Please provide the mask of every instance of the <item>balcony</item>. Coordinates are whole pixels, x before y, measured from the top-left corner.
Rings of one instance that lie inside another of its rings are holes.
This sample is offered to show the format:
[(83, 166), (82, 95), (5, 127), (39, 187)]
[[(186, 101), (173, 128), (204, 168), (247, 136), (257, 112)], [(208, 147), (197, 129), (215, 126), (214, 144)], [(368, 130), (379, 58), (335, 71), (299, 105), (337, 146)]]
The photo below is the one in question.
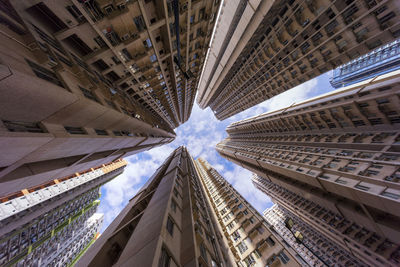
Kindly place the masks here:
[[(304, 29), (310, 22), (310, 18), (312, 18), (311, 13), (307, 10), (309, 9), (304, 9), (303, 5), (302, 7), (301, 5), (300, 8), (296, 11), (294, 15), (296, 20), (300, 26), (301, 25)], [(310, 13), (309, 15), (306, 13)]]
[(268, 267), (276, 267), (281, 265), (281, 262), (279, 258), (275, 255), (273, 256), (272, 257), (268, 259), (267, 264)]

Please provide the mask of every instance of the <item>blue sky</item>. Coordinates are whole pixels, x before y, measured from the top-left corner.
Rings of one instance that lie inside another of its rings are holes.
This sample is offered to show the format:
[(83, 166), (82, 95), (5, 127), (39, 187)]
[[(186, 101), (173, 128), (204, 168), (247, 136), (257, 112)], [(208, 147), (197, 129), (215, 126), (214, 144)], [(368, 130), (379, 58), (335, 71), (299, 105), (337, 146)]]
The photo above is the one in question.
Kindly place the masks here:
[(101, 190), (102, 194), (101, 201), (98, 211), (105, 214), (104, 221), (103, 230), (109, 225), (122, 209), (173, 150), (182, 145), (186, 146), (193, 158), (203, 157), (223, 176), (260, 212), (271, 206), (272, 203), (268, 196), (255, 189), (251, 182), (251, 173), (245, 169), (222, 158), (215, 149), (215, 145), (227, 136), (225, 129), (231, 123), (266, 112), (285, 107), (297, 102), (334, 90), (330, 85), (329, 80), (331, 71), (283, 93), (223, 121), (218, 121), (209, 108), (202, 110), (195, 104), (190, 118), (186, 123), (175, 129), (177, 135), (175, 140), (170, 144), (160, 147), (125, 158), (129, 163), (125, 170), (125, 172), (103, 186)]

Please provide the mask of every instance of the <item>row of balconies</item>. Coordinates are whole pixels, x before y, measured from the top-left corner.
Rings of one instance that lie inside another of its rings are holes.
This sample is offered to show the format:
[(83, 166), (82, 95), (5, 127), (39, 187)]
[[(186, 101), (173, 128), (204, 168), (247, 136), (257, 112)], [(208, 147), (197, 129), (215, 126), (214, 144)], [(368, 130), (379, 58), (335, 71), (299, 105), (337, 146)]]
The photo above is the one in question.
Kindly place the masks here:
[[(330, 225), (340, 232), (348, 236), (352, 239), (357, 243), (369, 248), (374, 251), (381, 255), (384, 254), (384, 258), (389, 258), (396, 254), (392, 253), (399, 248), (395, 246), (388, 246), (383, 244), (389, 242), (380, 237), (375, 234), (345, 219), (344, 219), (337, 215), (330, 220), (329, 225)], [(302, 203), (299, 207), (304, 211), (315, 214), (311, 217), (320, 219), (326, 223), (322, 218), (326, 218), (326, 214), (329, 213), (329, 217), (333, 215), (333, 213), (324, 209), (316, 204), (307, 200), (303, 199)], [(288, 199), (282, 195), (282, 193), (295, 195), (283, 188), (279, 188), (269, 183), (265, 182), (262, 183), (264, 188), (268, 188), (267, 191), (272, 190), (278, 194), (283, 196), (283, 201)], [(288, 201), (289, 204), (293, 203), (292, 201)], [(299, 200), (303, 197), (298, 196)], [(383, 250), (384, 246), (386, 249)]]

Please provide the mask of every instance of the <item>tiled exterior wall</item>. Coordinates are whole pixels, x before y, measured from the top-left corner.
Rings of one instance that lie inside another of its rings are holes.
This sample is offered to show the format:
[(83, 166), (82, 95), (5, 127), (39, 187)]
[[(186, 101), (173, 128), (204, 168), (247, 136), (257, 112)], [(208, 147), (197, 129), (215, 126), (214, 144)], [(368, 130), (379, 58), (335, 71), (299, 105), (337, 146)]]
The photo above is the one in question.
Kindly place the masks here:
[(207, 191), (208, 199), (212, 207), (220, 228), (224, 235), (230, 250), (234, 257), (233, 260), (239, 266), (276, 266), (280, 265), (285, 266), (300, 266), (298, 259), (292, 248), (287, 246), (279, 235), (273, 234), (269, 224), (267, 224), (260, 214), (214, 169), (205, 161), (197, 158), (196, 163), (203, 185)]
[[(325, 264), (337, 266), (363, 266), (359, 264), (359, 260), (341, 247), (337, 245), (305, 222), (305, 221), (278, 204), (274, 204), (271, 208), (265, 210), (263, 214), (266, 221), (275, 227), (274, 228), (307, 262), (311, 266), (325, 266)], [(304, 236), (303, 242), (307, 247), (297, 243), (293, 235), (298, 231)], [(290, 218), (294, 223), (292, 230), (292, 233), (285, 225), (285, 218)], [(326, 264), (319, 260), (319, 256)], [(254, 180), (256, 184), (256, 179), (254, 179)]]
[(351, 223), (356, 223), (355, 228), (363, 232), (363, 238), (373, 234), (376, 247), (365, 246), (365, 240), (359, 237), (355, 239), (356, 246), (364, 246), (364, 249), (355, 248), (360, 258), (368, 258), (377, 264), (390, 260), (391, 264), (398, 263), (398, 240), (400, 240), (400, 216), (399, 157), (398, 147), (399, 133), (399, 72), (395, 71), (306, 101), (275, 111), (254, 117), (232, 124), (227, 129), (229, 137), (217, 145), (217, 149), (221, 155), (236, 163), (255, 172), (260, 176), (317, 203), (327, 211), (338, 214), (351, 224), (341, 224), (341, 232), (352, 233)]
[(210, 215), (211, 211), (207, 205), (204, 193), (192, 159), (185, 147), (180, 147), (173, 152), (116, 218), (77, 264), (77, 266), (108, 266), (113, 265), (162, 266), (217, 266), (232, 266), (227, 255), (222, 252), (220, 236), (216, 232), (215, 223)]
[[(241, 8), (242, 16), (246, 18), (245, 23), (238, 23), (236, 31), (239, 35), (230, 36), (230, 32), (225, 33), (226, 38), (230, 38), (231, 42), (237, 44), (226, 51), (221, 49), (219, 53), (230, 53), (231, 57), (223, 61), (208, 61), (205, 72), (209, 75), (205, 79), (207, 86), (202, 86), (199, 100), (200, 106), (204, 108), (208, 106), (213, 110), (217, 118), (222, 120), (251, 107), (347, 62), (371, 51), (375, 48), (392, 41), (399, 37), (400, 25), (397, 19), (400, 13), (400, 7), (397, 1), (347, 1), (343, 0), (329, 1), (322, 1), (282, 0), (271, 2), (265, 0), (249, 3), (249, 10), (253, 9), (254, 13)], [(220, 70), (215, 72), (206, 71), (221, 63), (224, 67)], [(231, 19), (236, 15), (233, 11), (227, 16)], [(225, 25), (217, 25), (217, 29)]]

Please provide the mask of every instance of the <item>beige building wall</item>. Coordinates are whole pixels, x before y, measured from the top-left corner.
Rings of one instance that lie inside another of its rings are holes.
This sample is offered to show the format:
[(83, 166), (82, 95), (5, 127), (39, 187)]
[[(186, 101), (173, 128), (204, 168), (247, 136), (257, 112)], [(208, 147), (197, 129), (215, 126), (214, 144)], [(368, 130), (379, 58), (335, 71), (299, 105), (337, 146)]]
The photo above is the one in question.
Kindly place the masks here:
[(307, 265), (302, 259), (271, 227), (253, 207), (206, 161), (202, 159), (197, 159), (195, 164), (203, 185), (207, 193), (207, 198), (212, 207), (214, 215), (217, 218), (220, 231), (224, 233), (224, 241), (228, 246), (233, 259), (237, 266), (296, 266)]
[(95, 238), (96, 228), (84, 228), (86, 220), (98, 209), (101, 185), (111, 180), (123, 172), (127, 162), (120, 159), (65, 177), (61, 177), (33, 187), (27, 188), (0, 198), (0, 266), (49, 266), (58, 266), (69, 265), (77, 255), (81, 251)]
[(218, 119), (223, 120), (328, 71), (399, 37), (400, 26), (398, 19), (400, 8), (398, 1), (351, 1), (339, 0), (334, 2), (326, 0), (300, 1), (287, 1), (283, 0), (269, 1), (265, 0), (249, 1), (228, 1), (222, 8), (221, 18), (216, 26), (216, 32), (199, 87), (198, 103), (202, 108), (210, 107)]
[[(352, 243), (360, 258), (364, 258), (376, 263), (387, 262), (398, 264), (399, 260), (398, 252), (400, 236), (400, 189), (398, 185), (399, 159), (397, 144), (399, 137), (399, 72), (393, 72), (296, 104), (286, 108), (257, 116), (230, 125), (227, 129), (229, 137), (216, 146), (221, 155), (256, 173), (262, 177), (321, 206), (328, 211), (338, 214), (347, 221), (356, 223), (358, 227), (345, 224), (341, 224), (339, 232), (360, 233), (354, 241), (343, 242)], [(377, 236), (373, 243), (377, 246), (370, 246), (371, 236)]]
[[(2, 1), (0, 12), (1, 21), (0, 28), (1, 43), (0, 62), (0, 90), (3, 96), (0, 101), (0, 143), (2, 147), (2, 153), (0, 157), (0, 196), (77, 172), (146, 150), (172, 141), (175, 136), (171, 126), (158, 114), (148, 109), (120, 88), (112, 73), (118, 70), (99, 71), (100, 63), (92, 64), (91, 59), (101, 51), (111, 52), (112, 48), (107, 46), (107, 36), (99, 37), (91, 25), (84, 17), (76, 18), (79, 3), (68, 1), (48, 1), (40, 2)], [(122, 61), (115, 57), (116, 66), (125, 77), (129, 77), (122, 65)], [(84, 40), (91, 40), (86, 43), (76, 36), (77, 30)]]
[[(297, 216), (300, 220), (309, 225), (315, 230), (342, 249), (357, 258), (359, 262), (368, 266), (398, 266), (399, 260), (399, 245), (391, 239), (381, 236), (380, 233), (374, 232), (363, 226), (363, 220), (361, 216), (357, 218), (349, 218), (341, 213), (327, 208), (322, 201), (315, 200), (315, 194), (311, 191), (307, 191), (295, 190), (302, 185), (296, 184), (290, 184), (290, 181), (280, 183), (276, 180), (272, 182), (267, 179), (258, 176), (252, 179), (255, 186), (285, 208)], [(336, 202), (340, 210), (346, 210), (346, 205), (349, 206), (348, 211), (355, 213), (358, 211), (353, 208), (351, 203), (344, 203)], [(331, 201), (332, 205), (335, 202)]]
[[(321, 232), (316, 231), (314, 226), (308, 225), (305, 221), (278, 204), (280, 202), (273, 199), (275, 203), (274, 205), (263, 212), (263, 216), (267, 222), (271, 224), (274, 228), (302, 257), (310, 266), (362, 266), (358, 259), (342, 248), (331, 241), (325, 236), (321, 234)], [(299, 244), (293, 235), (298, 231), (303, 235), (303, 244)], [(285, 224), (285, 220), (289, 218), (294, 222), (292, 230), (288, 229)], [(255, 177), (252, 181), (256, 181)]]
[(222, 241), (212, 217), (197, 173), (192, 159), (185, 147), (178, 147), (165, 161), (148, 181), (131, 200), (128, 204), (76, 265), (79, 266), (194, 266), (232, 266), (230, 259), (221, 246)]

